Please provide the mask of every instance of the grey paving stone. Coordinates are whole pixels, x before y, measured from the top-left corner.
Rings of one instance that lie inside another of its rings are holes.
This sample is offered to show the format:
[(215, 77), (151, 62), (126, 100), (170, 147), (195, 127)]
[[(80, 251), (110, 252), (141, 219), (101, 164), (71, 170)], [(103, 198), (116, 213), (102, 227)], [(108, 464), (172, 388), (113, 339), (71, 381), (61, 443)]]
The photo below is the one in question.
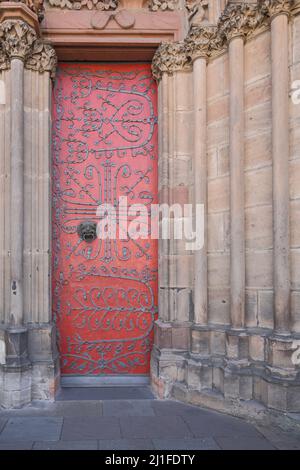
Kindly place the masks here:
[(98, 450), (98, 442), (95, 440), (86, 440), (84, 441), (68, 441), (46, 442), (38, 442), (34, 443), (33, 450)]
[(0, 443), (0, 450), (31, 450), (33, 446), (33, 442), (3, 442), (5, 443)]
[(95, 401), (81, 401), (83, 402), (75, 401), (59, 401), (61, 402), (56, 402), (52, 412), (53, 416), (74, 417), (102, 417), (102, 403)]
[(154, 410), (151, 405), (153, 401), (149, 400), (115, 400), (111, 401), (103, 401), (103, 416), (114, 416), (118, 417), (125, 416), (155, 416)]
[(209, 438), (195, 439), (196, 438), (188, 439), (171, 439), (165, 438), (167, 439), (153, 439), (154, 446), (156, 450), (176, 450), (174, 451), (181, 450), (219, 450), (220, 448), (216, 442), (213, 438)]
[(280, 450), (300, 450), (300, 433), (289, 431), (284, 431), (279, 428), (275, 428), (270, 426), (257, 426), (257, 428), (262, 435), (276, 448)]
[(179, 415), (177, 416), (188, 414), (186, 415), (205, 414), (210, 413), (210, 410), (200, 408), (195, 406), (189, 405), (179, 402), (167, 400), (152, 400), (152, 407), (154, 410), (156, 415), (160, 416), (163, 415)]
[(254, 426), (241, 419), (236, 418), (220, 414), (222, 413), (210, 413), (209, 413), (197, 416), (197, 415), (182, 416), (182, 419), (186, 422), (194, 437), (215, 437), (240, 436), (259, 437), (261, 436)]
[(128, 438), (162, 438), (166, 437), (173, 438), (179, 438), (192, 437), (192, 435), (182, 418), (178, 416), (144, 417), (137, 416), (135, 417), (121, 417), (120, 420), (122, 436)]
[(20, 417), (33, 416), (31, 417), (39, 416), (43, 417), (50, 416), (71, 417), (82, 416), (102, 416), (102, 402), (94, 401), (60, 401), (52, 403), (45, 401), (37, 401), (32, 403), (32, 405), (19, 409), (0, 411), (0, 416), (7, 417)]
[(85, 440), (116, 439), (121, 437), (120, 431), (119, 420), (114, 417), (83, 417), (79, 418), (75, 417), (68, 417), (64, 419), (61, 439), (71, 441)]
[(7, 419), (1, 417), (0, 420), (0, 434), (3, 429), (7, 421)]
[(242, 436), (240, 437), (234, 437), (228, 436), (230, 437), (217, 437), (215, 438), (217, 442), (223, 450), (275, 450), (275, 447), (264, 438)]
[(35, 441), (39, 440), (55, 441), (59, 440), (62, 426), (63, 419), (56, 417), (15, 417), (9, 419), (5, 427), (0, 436), (0, 442), (7, 441)]
[(117, 439), (112, 440), (99, 440), (99, 450), (150, 450), (154, 449), (154, 445), (150, 439)]
[(149, 386), (141, 387), (142, 386), (138, 387), (85, 387), (71, 388), (66, 387), (61, 389), (60, 393), (57, 395), (56, 400), (60, 401), (81, 400), (117, 400), (126, 399), (130, 400), (153, 399), (154, 397)]

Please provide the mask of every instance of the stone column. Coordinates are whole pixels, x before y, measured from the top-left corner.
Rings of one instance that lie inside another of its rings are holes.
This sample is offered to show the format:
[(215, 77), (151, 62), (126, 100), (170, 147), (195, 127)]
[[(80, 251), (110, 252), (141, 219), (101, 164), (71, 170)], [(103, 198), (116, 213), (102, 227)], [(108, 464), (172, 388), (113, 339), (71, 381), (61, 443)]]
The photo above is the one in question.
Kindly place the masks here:
[[(32, 398), (48, 398), (54, 391), (54, 385), (48, 397), (42, 388), (50, 388), (44, 373), (41, 382), (36, 387), (37, 377), (43, 366), (50, 376), (54, 369), (53, 358), (55, 350), (51, 341), (50, 313), (48, 308), (45, 316), (42, 307), (39, 320), (32, 319), (32, 312), (28, 312), (28, 297), (35, 291), (42, 296), (50, 298), (50, 291), (46, 290), (46, 283), (40, 293), (24, 263), (25, 257), (26, 226), (32, 215), (27, 203), (29, 191), (36, 192), (47, 205), (41, 213), (49, 213), (49, 194), (46, 183), (44, 187), (40, 182), (44, 176), (44, 165), (38, 164), (40, 157), (48, 168), (46, 172), (49, 180), (49, 139), (44, 137), (50, 135), (49, 96), (50, 73), (54, 71), (56, 63), (55, 51), (48, 45), (39, 39), (39, 11), (41, 5), (29, 7), (22, 2), (0, 3), (0, 68), (6, 72), (1, 74), (6, 80), (2, 86), (9, 89), (9, 103), (5, 102), (6, 111), (5, 118), (5, 151), (0, 154), (5, 159), (10, 191), (6, 195), (9, 205), (9, 213), (5, 220), (9, 222), (9, 239), (5, 235), (5, 248), (9, 253), (9, 266), (5, 266), (5, 275), (9, 274), (10, 282), (0, 286), (1, 294), (5, 299), (0, 330), (1, 355), (0, 360), (0, 404), (5, 407), (19, 407), (30, 402)], [(42, 116), (40, 112), (33, 134), (28, 132), (28, 122), (25, 118), (25, 111), (34, 107), (33, 103), (38, 96), (38, 102), (45, 101), (46, 111)], [(29, 102), (25, 78), (29, 74), (41, 76), (41, 88), (35, 87), (33, 100)], [(28, 155), (35, 155), (32, 159), (33, 165), (37, 164), (40, 171), (36, 173), (39, 179), (37, 186), (33, 177), (28, 170)], [(39, 271), (48, 278), (50, 273), (46, 262)], [(44, 324), (34, 328), (32, 321), (50, 322), (47, 329)], [(37, 136), (39, 153), (30, 152), (36, 146), (33, 135)], [(37, 227), (42, 227), (43, 217), (38, 213)], [(34, 258), (35, 254), (31, 249), (29, 257)], [(40, 148), (41, 141), (47, 148)], [(49, 230), (50, 218), (46, 224)], [(1, 232), (5, 227), (0, 227)]]
[[(203, 357), (207, 358), (210, 353), (210, 334), (208, 324), (208, 300), (207, 245), (207, 61), (211, 51), (211, 45), (216, 34), (216, 27), (209, 24), (201, 25), (192, 27), (186, 40), (187, 55), (193, 60), (193, 102), (194, 124), (193, 147), (193, 169), (194, 193), (193, 202), (195, 215), (197, 205), (203, 205), (203, 232), (200, 237), (204, 240), (201, 248), (195, 247), (194, 256), (194, 281), (193, 288), (194, 310), (193, 323), (191, 335), (191, 347), (190, 349), (193, 354), (199, 354)], [(202, 373), (200, 364), (190, 365), (188, 369), (187, 380), (189, 384), (193, 378), (195, 370), (203, 378), (206, 372)]]
[(231, 324), (233, 329), (239, 329), (244, 327), (245, 308), (245, 237), (244, 204), (244, 40), (242, 35), (238, 35), (231, 38), (229, 44), (229, 69), (230, 91), (230, 118), (229, 141), (230, 163), (230, 206), (231, 240), (230, 263), (231, 303)]
[(22, 327), (24, 311), (23, 276), (24, 221), (24, 103), (24, 62), (31, 49), (33, 43), (36, 38), (36, 34), (34, 29), (21, 19), (6, 19), (4, 15), (4, 19), (1, 24), (3, 57), (6, 57), (6, 64), (10, 61), (11, 75), (11, 120), (10, 124), (11, 134), (10, 157), (10, 248), (10, 301), (9, 324), (12, 328)]
[(23, 176), (24, 158), (24, 120), (23, 116), (24, 110), (24, 63), (22, 59), (18, 57), (14, 57), (11, 61), (11, 192), (10, 196), (11, 210), (11, 251), (10, 255), (11, 265), (11, 293), (10, 297), (11, 307), (10, 320), (11, 324), (21, 326), (23, 322), (23, 253), (24, 241), (23, 237), (24, 221), (24, 180)]
[(11, 18), (7, 18), (5, 10), (1, 9), (0, 23), (2, 54), (2, 62), (11, 69), (10, 74), (10, 124), (9, 128), (10, 140), (10, 257), (9, 312), (6, 313), (7, 327), (3, 333), (5, 354), (2, 360), (3, 366), (3, 385), (0, 400), (4, 407), (19, 406), (28, 403), (31, 399), (31, 366), (28, 355), (28, 333), (23, 324), (24, 314), (23, 263), (24, 233), (24, 63), (36, 37), (35, 29), (27, 23), (26, 18), (27, 10), (22, 17), (24, 6), (20, 6), (13, 12), (17, 14)]
[(193, 157), (194, 197), (195, 211), (196, 205), (200, 204), (204, 206), (203, 235), (204, 244), (200, 249), (196, 249), (194, 255), (194, 324), (200, 326), (206, 326), (208, 319), (208, 311), (207, 258), (207, 60), (210, 54), (212, 41), (215, 37), (216, 29), (213, 25), (203, 25), (192, 28), (186, 40), (188, 53), (191, 57), (193, 61), (193, 96), (194, 118), (194, 134)]
[[(273, 167), (273, 235), (274, 247), (273, 254), (274, 286), (275, 330), (279, 333), (285, 333), (289, 332), (290, 308), (290, 274), (289, 251), (289, 135), (289, 116), (288, 103), (289, 81), (288, 56), (288, 20), (289, 8), (276, 9), (278, 5), (275, 1), (270, 10), (271, 18), (272, 87), (272, 145)], [(287, 6), (288, 2), (281, 4)]]
[[(176, 204), (183, 209), (183, 205), (189, 201), (190, 186), (189, 185), (191, 153), (189, 149), (192, 141), (191, 115), (192, 111), (191, 88), (189, 84), (191, 80), (191, 73), (190, 61), (186, 58), (184, 41), (183, 42), (165, 43), (160, 46), (153, 59), (152, 68), (153, 75), (159, 83), (159, 108), (161, 117), (159, 123), (159, 202), (171, 206)], [(170, 222), (171, 239), (159, 241), (160, 252), (159, 257), (159, 319), (155, 325), (155, 336), (151, 364), (151, 377), (152, 385), (160, 397), (168, 396), (169, 390), (167, 384), (183, 373), (183, 358), (182, 354), (189, 350), (191, 318), (191, 275), (189, 257), (192, 256), (183, 250), (184, 240), (175, 240), (173, 228), (174, 219), (171, 213)]]
[[(158, 146), (159, 158), (158, 163), (159, 173), (158, 171), (159, 179), (158, 183), (159, 189), (159, 204), (168, 203), (169, 199), (168, 183), (168, 179), (169, 138), (169, 88), (168, 86), (169, 78), (167, 73), (163, 73), (161, 80), (158, 85), (158, 110), (160, 118), (158, 125), (159, 147)], [(168, 263), (166, 257), (168, 253), (169, 240), (159, 239), (159, 320), (166, 323), (169, 319), (169, 297), (168, 293), (169, 273)], [(159, 226), (161, 231), (161, 221), (159, 221)]]
[(207, 60), (205, 56), (199, 56), (194, 60), (193, 67), (194, 105), (194, 124), (195, 128), (194, 137), (194, 194), (195, 204), (202, 204), (204, 207), (204, 244), (202, 248), (195, 251), (194, 268), (194, 323), (202, 326), (207, 324), (207, 156), (206, 143), (207, 139), (206, 132), (207, 125), (206, 92), (206, 62)]

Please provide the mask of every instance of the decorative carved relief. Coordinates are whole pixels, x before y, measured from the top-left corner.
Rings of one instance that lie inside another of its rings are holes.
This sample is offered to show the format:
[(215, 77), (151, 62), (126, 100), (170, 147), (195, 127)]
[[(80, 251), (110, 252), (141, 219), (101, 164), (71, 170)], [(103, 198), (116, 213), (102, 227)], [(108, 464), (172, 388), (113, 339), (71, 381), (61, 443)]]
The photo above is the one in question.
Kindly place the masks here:
[(124, 29), (128, 29), (134, 26), (135, 22), (135, 16), (130, 12), (126, 10), (122, 10), (118, 12), (108, 12), (102, 11), (96, 12), (93, 16), (91, 20), (91, 26), (95, 29), (103, 29), (106, 27), (110, 20), (115, 20), (119, 26)]
[(85, 9), (90, 9), (88, 10), (96, 9), (102, 11), (116, 10), (119, 4), (119, 0), (46, 0), (52, 7), (58, 7), (62, 9), (78, 10)]
[(51, 45), (43, 42), (42, 40), (37, 38), (36, 32), (22, 20), (6, 20), (0, 24), (0, 69), (9, 69), (11, 58), (18, 58), (23, 60), (26, 68), (41, 72), (49, 71), (52, 77), (54, 77), (57, 61), (56, 55), (55, 51)]
[(178, 0), (150, 0), (148, 5), (150, 11), (154, 11), (163, 10), (161, 11), (171, 10), (171, 11), (175, 10), (178, 5)]
[(159, 47), (154, 56), (152, 63), (152, 74), (156, 80), (160, 80), (163, 73), (172, 74), (176, 71), (183, 70), (189, 70), (191, 67), (191, 59), (187, 56), (186, 49), (186, 41), (179, 41), (177, 42), (170, 42), (162, 43)]
[(191, 28), (197, 27), (203, 23), (203, 22), (208, 21), (208, 15), (209, 1), (207, 0), (186, 0), (185, 4), (188, 12), (188, 16), (189, 22)]

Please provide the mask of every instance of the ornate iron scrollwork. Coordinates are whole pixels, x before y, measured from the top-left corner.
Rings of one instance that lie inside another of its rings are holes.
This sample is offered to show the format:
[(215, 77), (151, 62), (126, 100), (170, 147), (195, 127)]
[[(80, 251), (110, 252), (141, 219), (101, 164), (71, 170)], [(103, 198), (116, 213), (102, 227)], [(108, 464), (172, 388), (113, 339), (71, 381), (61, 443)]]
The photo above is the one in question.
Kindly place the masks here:
[(93, 242), (97, 237), (97, 224), (93, 222), (89, 221), (86, 221), (79, 224), (77, 231), (78, 234), (81, 239), (86, 242), (89, 243)]
[[(157, 314), (157, 243), (149, 237), (136, 240), (125, 227), (125, 219), (129, 224), (133, 221), (129, 211), (132, 204), (145, 204), (149, 209), (157, 200), (157, 138), (156, 87), (148, 64), (120, 64), (107, 66), (99, 64), (60, 64), (55, 82), (54, 97), (53, 148), (53, 216), (54, 238), (53, 261), (53, 302), (54, 318), (58, 327), (62, 374), (86, 376), (148, 374), (150, 367), (150, 354), (153, 342), (153, 329)], [(95, 223), (105, 222), (106, 215), (116, 228), (116, 237), (95, 237)], [(128, 197), (128, 212), (120, 203), (120, 197)], [(110, 207), (104, 215), (98, 212), (98, 207)]]

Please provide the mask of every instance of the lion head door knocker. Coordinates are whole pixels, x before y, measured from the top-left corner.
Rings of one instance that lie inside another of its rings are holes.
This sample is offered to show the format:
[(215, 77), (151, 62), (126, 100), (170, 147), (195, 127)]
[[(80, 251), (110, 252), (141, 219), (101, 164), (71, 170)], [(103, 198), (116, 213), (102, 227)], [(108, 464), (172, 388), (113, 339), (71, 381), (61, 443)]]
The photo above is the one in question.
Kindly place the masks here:
[(78, 229), (77, 227), (77, 232), (80, 238), (87, 243), (90, 243), (94, 241), (97, 237), (97, 224), (93, 222), (89, 221), (87, 221), (79, 224)]

